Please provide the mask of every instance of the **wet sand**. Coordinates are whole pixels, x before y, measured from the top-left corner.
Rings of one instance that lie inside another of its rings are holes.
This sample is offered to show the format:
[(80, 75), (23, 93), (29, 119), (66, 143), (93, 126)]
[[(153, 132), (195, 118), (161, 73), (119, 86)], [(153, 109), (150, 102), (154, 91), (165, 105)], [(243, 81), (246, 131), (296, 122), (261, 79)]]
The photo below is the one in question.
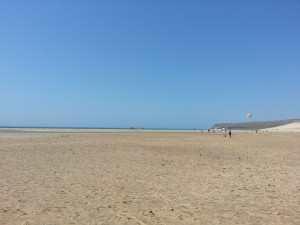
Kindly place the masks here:
[(264, 225), (269, 224), (300, 225), (300, 134), (282, 134), (278, 133), (258, 134), (234, 134), (231, 140), (220, 135), (195, 133), (147, 133), (93, 134), (9, 133), (1, 132), (0, 137), (0, 225), (7, 225), (119, 225), (127, 224), (132, 225), (154, 225), (243, 224)]

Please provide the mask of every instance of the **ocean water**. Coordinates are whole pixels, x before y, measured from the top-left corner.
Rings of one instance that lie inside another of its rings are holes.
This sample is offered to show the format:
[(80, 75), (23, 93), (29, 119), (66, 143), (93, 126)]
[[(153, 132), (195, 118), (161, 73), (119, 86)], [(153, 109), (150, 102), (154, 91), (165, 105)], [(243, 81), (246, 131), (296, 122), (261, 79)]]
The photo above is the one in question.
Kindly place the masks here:
[(154, 132), (203, 132), (207, 130), (195, 129), (155, 129), (157, 128), (151, 129), (140, 129), (118, 128), (95, 128), (83, 127), (85, 128), (79, 127), (0, 127), (0, 132), (11, 132), (16, 133), (14, 132), (33, 133), (133, 133)]

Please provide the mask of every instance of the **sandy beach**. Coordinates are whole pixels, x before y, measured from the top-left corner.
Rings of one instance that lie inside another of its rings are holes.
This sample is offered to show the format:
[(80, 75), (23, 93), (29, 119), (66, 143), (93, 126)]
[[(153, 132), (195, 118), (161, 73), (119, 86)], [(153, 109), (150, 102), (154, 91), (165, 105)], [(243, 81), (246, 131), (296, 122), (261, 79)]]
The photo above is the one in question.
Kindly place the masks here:
[(188, 133), (118, 133), (105, 134), (91, 133), (69, 133), (24, 133), (0, 132), (0, 225), (7, 225), (139, 225), (196, 225), (200, 224), (215, 225), (247, 224), (258, 225), (300, 225), (300, 133), (274, 133), (254, 134), (250, 133), (234, 134), (232, 140), (216, 134)]

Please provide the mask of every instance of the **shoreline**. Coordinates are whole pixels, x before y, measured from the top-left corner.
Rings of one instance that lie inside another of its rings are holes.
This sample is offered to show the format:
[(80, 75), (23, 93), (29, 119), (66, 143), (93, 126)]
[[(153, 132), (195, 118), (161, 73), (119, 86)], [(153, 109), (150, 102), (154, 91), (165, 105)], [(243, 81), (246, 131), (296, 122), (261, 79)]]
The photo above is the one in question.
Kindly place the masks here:
[(8, 133), (6, 132), (13, 133), (169, 133), (167, 132), (174, 133), (207, 133), (207, 130), (191, 129), (140, 129), (118, 128), (29, 128), (19, 127), (21, 128), (15, 127), (11, 127), (7, 128), (0, 128), (0, 133)]

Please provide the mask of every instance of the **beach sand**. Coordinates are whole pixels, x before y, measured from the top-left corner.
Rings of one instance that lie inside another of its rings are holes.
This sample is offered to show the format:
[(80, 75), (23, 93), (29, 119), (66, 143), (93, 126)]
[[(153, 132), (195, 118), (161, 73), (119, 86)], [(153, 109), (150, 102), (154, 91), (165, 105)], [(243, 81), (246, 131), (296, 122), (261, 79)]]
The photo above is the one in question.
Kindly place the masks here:
[(300, 133), (233, 134), (232, 140), (216, 134), (186, 133), (133, 133), (111, 134), (51, 134), (9, 133), (1, 132), (0, 137), (0, 225), (124, 225), (194, 225), (203, 224), (212, 225), (251, 224), (255, 225), (288, 224), (300, 225)]

